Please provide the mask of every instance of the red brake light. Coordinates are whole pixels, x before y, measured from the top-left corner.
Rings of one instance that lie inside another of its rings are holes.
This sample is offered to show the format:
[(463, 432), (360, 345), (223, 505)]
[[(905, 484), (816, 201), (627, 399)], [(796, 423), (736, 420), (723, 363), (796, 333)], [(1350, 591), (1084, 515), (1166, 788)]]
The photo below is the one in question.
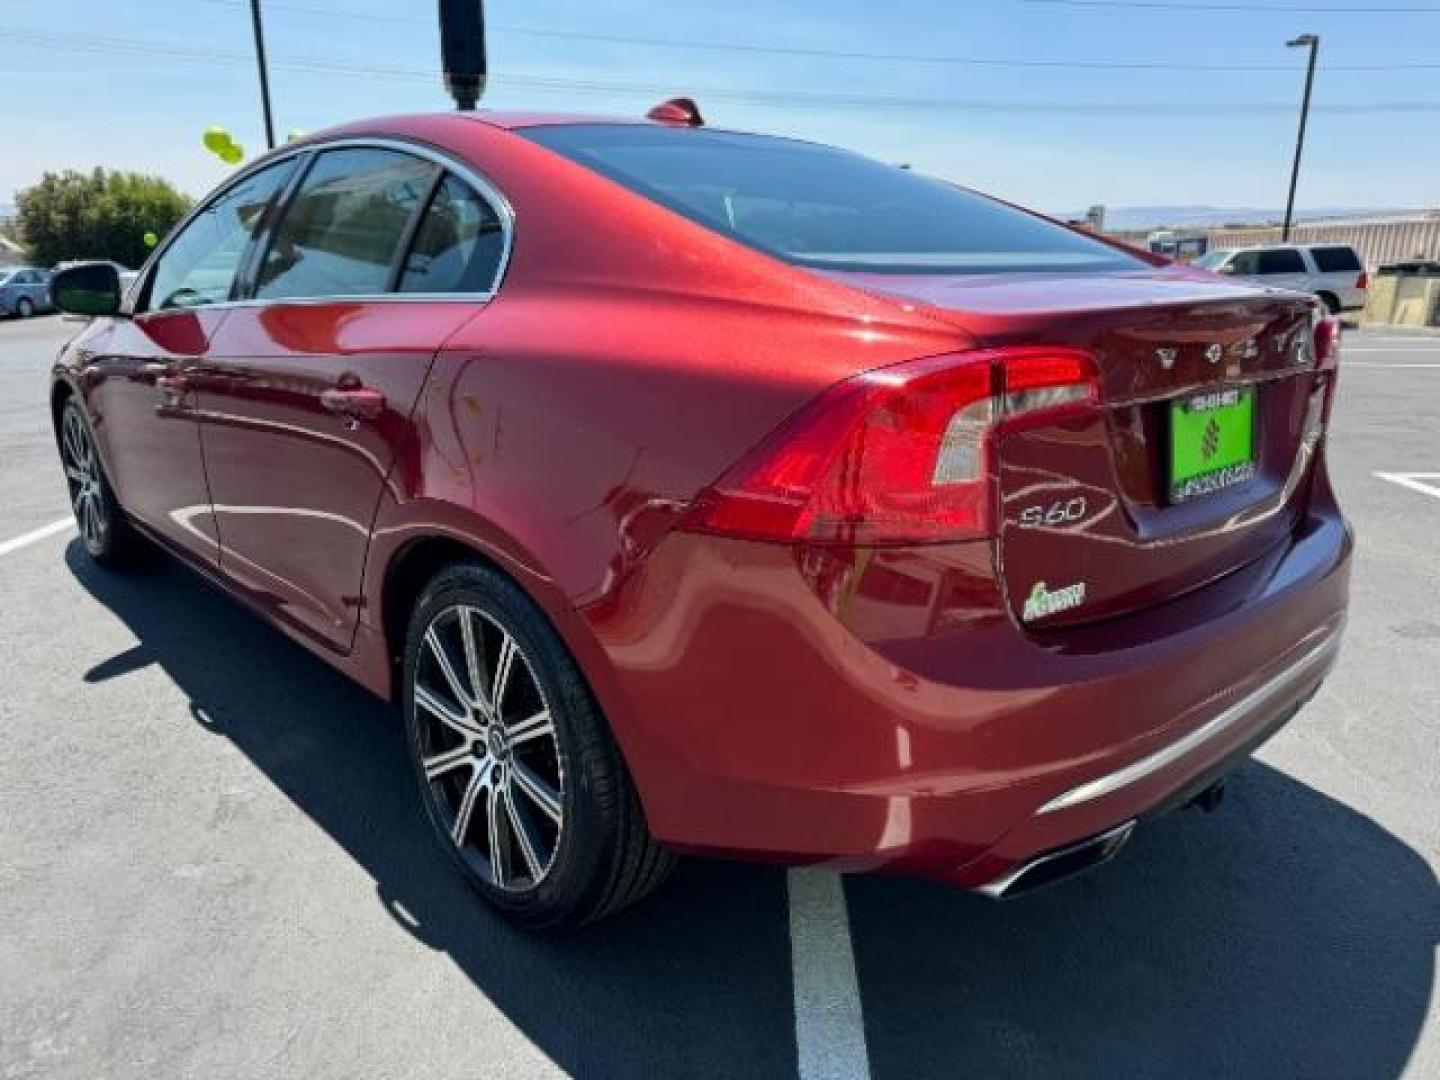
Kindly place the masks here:
[(1368, 271), (1362, 270), (1358, 276), (1354, 287), (1359, 290), (1364, 290), (1368, 289)]
[(994, 432), (1010, 422), (1033, 422), (1035, 414), (1097, 403), (1098, 380), (1093, 359), (1081, 350), (1022, 347), (944, 356), (909, 362), (869, 372), (840, 383), (802, 409), (700, 496), (684, 523), (689, 529), (759, 539), (872, 545), (973, 539), (991, 535), (994, 500)]
[(1316, 366), (1318, 370), (1332, 370), (1338, 366), (1340, 351), (1342, 326), (1339, 319), (1334, 316), (1327, 315), (1316, 321), (1314, 329), (1314, 342), (1316, 358)]

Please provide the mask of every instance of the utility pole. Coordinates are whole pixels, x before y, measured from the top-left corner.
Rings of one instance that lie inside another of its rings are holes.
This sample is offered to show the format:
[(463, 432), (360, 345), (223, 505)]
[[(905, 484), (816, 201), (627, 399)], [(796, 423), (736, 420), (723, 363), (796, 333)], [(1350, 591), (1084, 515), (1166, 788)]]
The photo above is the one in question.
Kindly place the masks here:
[(1288, 48), (1309, 47), (1309, 56), (1296, 144), (1282, 231), (1282, 243), (1288, 243), (1291, 233), (1295, 196), (1302, 154), (1320, 39), (1319, 35), (1304, 34), (1286, 43)]
[(262, 20), (259, 0), (250, 0), (251, 11), (263, 111), (267, 148), (271, 149), (275, 147), (274, 133)]
[(438, 0), (442, 61), (445, 85), (460, 111), (473, 111), (485, 88), (487, 77), (483, 8), (483, 0)]

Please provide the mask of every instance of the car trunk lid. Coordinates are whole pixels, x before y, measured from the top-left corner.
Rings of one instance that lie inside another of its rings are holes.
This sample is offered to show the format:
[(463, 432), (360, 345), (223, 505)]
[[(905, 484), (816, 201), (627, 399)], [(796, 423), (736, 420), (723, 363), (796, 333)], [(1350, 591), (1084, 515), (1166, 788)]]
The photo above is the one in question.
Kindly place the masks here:
[(1194, 271), (1156, 272), (1077, 277), (1052, 275), (960, 276), (845, 274), (853, 283), (938, 310), (965, 332), (976, 348), (1050, 344), (1084, 348), (1095, 358), (1100, 385), (1100, 408), (1001, 428), (994, 461), (999, 497), (994, 558), (1014, 617), (1036, 630), (1096, 620), (1163, 603), (1247, 564), (1286, 539), (1303, 509), (1303, 484), (1318, 435), (1323, 404), (1313, 345), (1312, 302), (1299, 295), (1200, 278)]

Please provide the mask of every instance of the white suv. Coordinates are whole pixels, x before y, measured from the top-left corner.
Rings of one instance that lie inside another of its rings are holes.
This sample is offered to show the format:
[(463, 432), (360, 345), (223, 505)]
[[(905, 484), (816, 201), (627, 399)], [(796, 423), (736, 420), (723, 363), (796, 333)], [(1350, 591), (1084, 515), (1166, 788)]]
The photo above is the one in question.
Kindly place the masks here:
[(1338, 244), (1283, 245), (1211, 251), (1193, 264), (1214, 272), (1241, 277), (1258, 283), (1317, 295), (1332, 313), (1359, 310), (1365, 305), (1368, 276), (1359, 254), (1351, 246)]

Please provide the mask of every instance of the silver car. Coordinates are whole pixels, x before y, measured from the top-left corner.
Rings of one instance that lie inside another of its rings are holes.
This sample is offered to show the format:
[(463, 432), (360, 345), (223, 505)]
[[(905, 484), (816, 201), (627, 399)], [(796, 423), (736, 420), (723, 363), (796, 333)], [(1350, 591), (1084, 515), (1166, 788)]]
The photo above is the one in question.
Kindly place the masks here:
[(1294, 244), (1211, 251), (1195, 261), (1194, 265), (1214, 272), (1241, 277), (1259, 284), (1311, 293), (1319, 297), (1332, 314), (1357, 311), (1365, 306), (1369, 277), (1359, 254), (1348, 244)]
[(0, 316), (12, 315), (23, 318), (52, 309), (49, 285), (49, 272), (29, 267), (0, 268)]

